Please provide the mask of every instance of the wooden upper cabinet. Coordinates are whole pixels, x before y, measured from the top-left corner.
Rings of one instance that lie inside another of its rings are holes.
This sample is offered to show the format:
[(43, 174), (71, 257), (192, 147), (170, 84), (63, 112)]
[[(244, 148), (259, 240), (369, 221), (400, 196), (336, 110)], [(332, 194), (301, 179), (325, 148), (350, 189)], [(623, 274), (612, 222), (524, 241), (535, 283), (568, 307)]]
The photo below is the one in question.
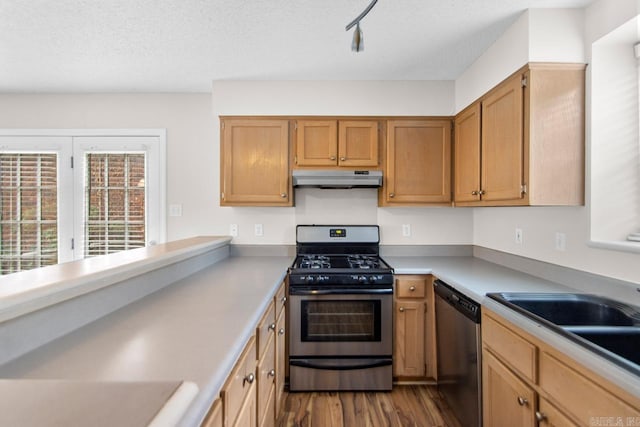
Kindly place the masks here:
[(221, 118), (221, 189), (220, 202), (221, 206), (292, 206), (293, 201), (291, 183), (289, 176), (289, 120)]
[(387, 129), (385, 172), (385, 179), (380, 194), (379, 202), (380, 206), (409, 205), (450, 204), (451, 199), (451, 142), (452, 124), (450, 119), (423, 119), (419, 120), (388, 120)]
[(352, 120), (298, 120), (297, 124), (295, 165), (299, 167), (377, 167), (379, 163), (378, 130), (378, 121)]
[[(553, 205), (584, 205), (584, 160), (585, 66), (581, 64), (541, 64), (531, 63), (515, 73), (456, 116), (454, 200), (456, 205), (465, 206)], [(480, 181), (476, 181), (479, 166)]]
[(481, 166), (482, 198), (487, 201), (496, 200), (512, 200), (521, 198), (523, 194), (522, 188), (523, 182), (523, 96), (522, 79), (520, 75), (516, 75), (508, 80), (493, 91), (482, 101), (482, 124), (481, 143), (482, 151)]
[(454, 201), (473, 201), (480, 200), (480, 140), (481, 118), (481, 106), (479, 102), (476, 102), (458, 114), (455, 118), (454, 164), (455, 177), (454, 182)]
[(297, 120), (297, 126), (296, 149), (296, 165), (301, 166), (333, 166), (337, 164), (337, 121), (333, 120)]

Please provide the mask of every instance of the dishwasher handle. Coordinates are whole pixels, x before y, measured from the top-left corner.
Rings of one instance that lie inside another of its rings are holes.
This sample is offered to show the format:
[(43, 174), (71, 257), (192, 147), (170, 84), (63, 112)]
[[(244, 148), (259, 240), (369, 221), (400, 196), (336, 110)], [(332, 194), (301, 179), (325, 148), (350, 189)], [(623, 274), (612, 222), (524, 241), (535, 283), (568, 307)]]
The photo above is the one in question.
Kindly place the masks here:
[(479, 324), (481, 320), (481, 305), (465, 295), (439, 279), (434, 280), (434, 290), (436, 297), (440, 297), (444, 301), (450, 305), (459, 312), (477, 324)]

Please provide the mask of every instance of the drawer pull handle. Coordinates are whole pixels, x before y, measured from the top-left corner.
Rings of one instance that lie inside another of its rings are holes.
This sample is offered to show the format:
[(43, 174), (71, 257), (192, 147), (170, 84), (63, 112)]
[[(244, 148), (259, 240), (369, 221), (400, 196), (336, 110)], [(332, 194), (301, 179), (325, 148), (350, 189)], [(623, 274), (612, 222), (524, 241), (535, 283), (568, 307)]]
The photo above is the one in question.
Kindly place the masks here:
[(539, 422), (544, 422), (547, 418), (547, 416), (545, 414), (538, 411), (536, 411), (535, 414), (536, 420)]
[(276, 325), (277, 324), (273, 323), (269, 325), (268, 328), (269, 331), (275, 331), (276, 327)]
[(404, 310), (404, 307), (400, 307), (399, 310), (400, 312), (404, 312), (405, 308)]
[(275, 377), (275, 371), (276, 370), (272, 369), (268, 372), (268, 376), (271, 377)]
[(255, 375), (253, 373), (249, 373), (243, 380), (243, 388), (246, 383), (252, 384), (253, 383), (255, 379)]
[(414, 286), (412, 286), (408, 289), (412, 292), (414, 292), (416, 289), (416, 287)]
[(279, 335), (284, 335), (285, 331), (285, 329), (284, 328), (280, 328), (278, 332)]
[(521, 406), (529, 405), (528, 404), (528, 399), (524, 398), (525, 397), (518, 396), (517, 399), (518, 404)]

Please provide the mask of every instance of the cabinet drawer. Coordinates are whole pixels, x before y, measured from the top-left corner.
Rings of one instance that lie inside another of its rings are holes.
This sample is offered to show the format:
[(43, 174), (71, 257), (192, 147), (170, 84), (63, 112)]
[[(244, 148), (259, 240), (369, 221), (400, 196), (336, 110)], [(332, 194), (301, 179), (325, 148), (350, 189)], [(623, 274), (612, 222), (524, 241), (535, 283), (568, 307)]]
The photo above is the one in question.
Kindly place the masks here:
[(427, 278), (423, 277), (405, 277), (401, 278), (396, 278), (396, 288), (397, 298), (424, 298), (426, 294)]
[(274, 298), (274, 299), (276, 310), (275, 318), (279, 318), (281, 314), (285, 307), (287, 299), (286, 297), (284, 284), (282, 284), (278, 290)]
[(267, 402), (269, 397), (275, 388), (275, 378), (276, 374), (275, 365), (275, 339), (271, 338), (268, 342), (263, 356), (258, 363), (257, 375), (258, 387), (257, 405), (258, 409), (258, 419), (261, 420), (264, 413), (267, 412), (274, 412), (273, 408), (267, 408)]
[(232, 425), (245, 401), (251, 392), (255, 392), (255, 386), (252, 385), (255, 383), (256, 365), (256, 338), (252, 336), (238, 360), (221, 393), (224, 407), (224, 416), (226, 425)]
[(525, 377), (533, 382), (536, 382), (536, 359), (537, 347), (492, 318), (483, 313), (482, 324), (482, 337), (483, 345), (489, 349)]
[(274, 336), (276, 326), (275, 309), (273, 302), (268, 307), (258, 325), (256, 334), (257, 336), (258, 359), (260, 359), (264, 353), (267, 344), (270, 338)]
[(640, 410), (632, 407), (583, 375), (546, 352), (541, 352), (540, 359), (539, 386), (552, 397), (552, 401), (561, 402), (564, 410), (574, 416), (583, 425), (592, 425), (594, 419), (599, 419), (613, 417), (614, 420), (620, 418), (625, 420), (629, 417), (633, 419), (640, 419)]

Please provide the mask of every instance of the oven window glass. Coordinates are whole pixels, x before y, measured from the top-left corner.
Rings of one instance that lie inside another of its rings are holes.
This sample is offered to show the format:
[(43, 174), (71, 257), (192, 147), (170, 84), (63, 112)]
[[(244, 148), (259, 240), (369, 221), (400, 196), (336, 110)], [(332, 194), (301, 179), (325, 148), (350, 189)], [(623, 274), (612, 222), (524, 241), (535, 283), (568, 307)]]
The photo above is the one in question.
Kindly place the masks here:
[(351, 301), (347, 300), (328, 300), (301, 301), (302, 307), (302, 342), (368, 341), (367, 342), (381, 341), (381, 300), (362, 301), (358, 300)]

